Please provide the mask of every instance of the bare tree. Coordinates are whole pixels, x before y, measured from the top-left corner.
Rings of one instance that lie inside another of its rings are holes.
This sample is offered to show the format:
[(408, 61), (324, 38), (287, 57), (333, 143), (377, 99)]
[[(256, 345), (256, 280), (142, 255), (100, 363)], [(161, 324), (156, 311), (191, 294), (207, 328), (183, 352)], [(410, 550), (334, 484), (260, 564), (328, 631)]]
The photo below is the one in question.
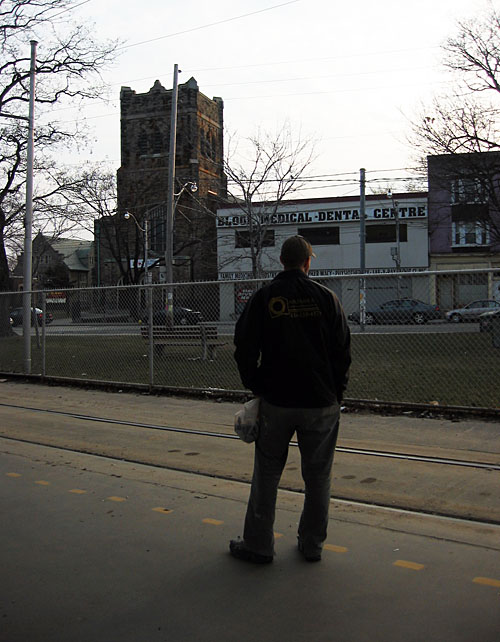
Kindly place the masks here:
[(431, 106), (423, 108), (420, 115), (413, 124), (413, 141), (425, 153), (441, 154), (470, 153), (498, 150), (500, 146), (498, 125), (500, 93), (500, 15), (492, 6), (490, 12), (472, 20), (459, 22), (456, 36), (450, 37), (443, 46), (445, 67), (452, 73), (454, 81), (452, 93), (435, 98)]
[[(451, 179), (469, 181), (473, 178), (482, 197), (490, 205), (487, 217), (487, 223), (492, 241), (500, 242), (500, 233), (498, 215), (500, 211), (500, 132), (499, 128), (500, 110), (500, 13), (490, 4), (490, 9), (476, 18), (459, 22), (456, 34), (448, 39), (443, 46), (445, 67), (449, 70), (454, 80), (452, 91), (444, 96), (436, 97), (430, 106), (424, 106), (412, 125), (411, 142), (421, 154), (422, 170), (426, 170), (425, 156), (450, 155), (451, 161), (444, 160), (434, 179), (441, 182), (443, 188), (449, 188)], [(442, 224), (438, 217), (434, 224), (438, 226)]]
[[(71, 11), (75, 0), (0, 0), (0, 279), (0, 292), (9, 290), (10, 282), (6, 245), (18, 241), (24, 213), (24, 198), (26, 183), (26, 155), (27, 149), (30, 60), (29, 41), (39, 41), (36, 70), (37, 78), (36, 104), (38, 114), (49, 114), (48, 124), (36, 127), (35, 134), (36, 208), (33, 216), (54, 206), (53, 215), (57, 214), (57, 194), (66, 187), (60, 182), (61, 175), (54, 170), (54, 152), (65, 144), (74, 144), (82, 133), (76, 124), (58, 122), (50, 117), (55, 104), (67, 105), (77, 99), (97, 98), (102, 95), (102, 88), (91, 84), (92, 80), (100, 83), (100, 71), (114, 59), (117, 42), (98, 43), (94, 38), (90, 26), (82, 24), (71, 24)], [(0, 308), (0, 335), (8, 333), (8, 316)]]
[(257, 278), (262, 275), (262, 257), (269, 240), (268, 232), (271, 218), (285, 199), (290, 197), (304, 186), (305, 172), (314, 160), (314, 144), (310, 141), (304, 141), (300, 137), (294, 138), (290, 125), (286, 123), (276, 135), (265, 132), (259, 132), (246, 140), (249, 147), (244, 162), (233, 161), (233, 153), (229, 152), (224, 168), (228, 181), (227, 193), (231, 203), (238, 208), (246, 219), (246, 230), (239, 233), (241, 237), (241, 244), (248, 253), (247, 257), (251, 260), (252, 275)]

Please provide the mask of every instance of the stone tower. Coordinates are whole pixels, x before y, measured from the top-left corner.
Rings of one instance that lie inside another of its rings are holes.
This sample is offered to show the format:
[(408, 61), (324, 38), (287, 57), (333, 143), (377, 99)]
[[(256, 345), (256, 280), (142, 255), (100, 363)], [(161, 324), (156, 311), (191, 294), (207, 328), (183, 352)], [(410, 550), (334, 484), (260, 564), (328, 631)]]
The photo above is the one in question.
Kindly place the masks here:
[[(199, 190), (194, 194), (186, 189), (178, 200), (174, 216), (174, 281), (217, 279), (216, 231), (215, 216), (218, 200), (226, 194), (226, 182), (223, 170), (223, 101), (219, 98), (210, 99), (201, 93), (195, 78), (179, 85), (178, 94), (175, 181), (174, 192), (178, 193), (189, 180), (196, 183)], [(127, 86), (121, 88), (121, 165), (117, 174), (118, 202), (118, 216), (127, 211), (132, 212), (140, 224), (147, 217), (149, 228), (149, 256), (160, 258), (162, 266), (165, 249), (165, 225), (172, 91), (164, 88), (158, 80), (147, 93), (138, 94)]]

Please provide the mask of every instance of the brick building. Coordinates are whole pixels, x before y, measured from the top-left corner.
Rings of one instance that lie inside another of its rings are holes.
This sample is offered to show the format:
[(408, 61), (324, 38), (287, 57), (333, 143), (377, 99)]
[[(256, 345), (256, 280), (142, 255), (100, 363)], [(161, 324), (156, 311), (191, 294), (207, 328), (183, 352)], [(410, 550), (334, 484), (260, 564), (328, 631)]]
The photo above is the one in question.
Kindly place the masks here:
[[(99, 264), (101, 285), (119, 281), (138, 282), (144, 254), (144, 235), (132, 221), (123, 221), (123, 214), (128, 211), (134, 215), (141, 226), (148, 220), (148, 255), (151, 259), (153, 282), (164, 280), (165, 228), (172, 92), (156, 81), (147, 93), (138, 94), (127, 86), (121, 88), (121, 166), (117, 172), (118, 212), (111, 235), (100, 233)], [(210, 99), (200, 92), (196, 80), (192, 78), (178, 87), (175, 187), (173, 192), (178, 193), (187, 182), (195, 182), (199, 190), (194, 194), (187, 188), (176, 201), (174, 220), (174, 280), (204, 280), (217, 278), (216, 201), (226, 194), (226, 182), (223, 170), (223, 101), (219, 98)], [(106, 243), (107, 237), (121, 245), (120, 251), (112, 253)], [(116, 263), (117, 259), (122, 264), (121, 274)], [(130, 278), (123, 276), (124, 268)]]

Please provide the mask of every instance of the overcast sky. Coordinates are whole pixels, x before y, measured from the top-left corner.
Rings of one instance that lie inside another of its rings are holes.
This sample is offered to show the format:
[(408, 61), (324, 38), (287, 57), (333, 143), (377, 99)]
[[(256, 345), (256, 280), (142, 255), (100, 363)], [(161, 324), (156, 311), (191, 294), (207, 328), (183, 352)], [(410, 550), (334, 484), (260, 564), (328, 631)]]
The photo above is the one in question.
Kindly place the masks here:
[(359, 169), (365, 166), (370, 186), (394, 184), (415, 161), (414, 152), (408, 144), (409, 120), (435, 94), (445, 91), (450, 78), (441, 65), (441, 43), (456, 32), (456, 20), (473, 16), (489, 5), (487, 0), (422, 0), (415, 2), (388, 0), (364, 0), (340, 2), (333, 0), (298, 0), (286, 2), (275, 0), (212, 0), (90, 0), (73, 11), (74, 17), (92, 18), (101, 38), (122, 38), (126, 43), (114, 68), (104, 75), (110, 86), (111, 103), (90, 105), (84, 112), (94, 132), (94, 143), (76, 160), (106, 161), (116, 170), (120, 163), (119, 87), (128, 86), (138, 92), (148, 91), (156, 79), (171, 89), (174, 63), (181, 69), (179, 83), (195, 77), (202, 92), (210, 97), (221, 96), (225, 104), (225, 128), (240, 140), (260, 129), (275, 131), (287, 120), (297, 134), (316, 140), (317, 159), (309, 172), (326, 182), (313, 183), (300, 196), (357, 195)]

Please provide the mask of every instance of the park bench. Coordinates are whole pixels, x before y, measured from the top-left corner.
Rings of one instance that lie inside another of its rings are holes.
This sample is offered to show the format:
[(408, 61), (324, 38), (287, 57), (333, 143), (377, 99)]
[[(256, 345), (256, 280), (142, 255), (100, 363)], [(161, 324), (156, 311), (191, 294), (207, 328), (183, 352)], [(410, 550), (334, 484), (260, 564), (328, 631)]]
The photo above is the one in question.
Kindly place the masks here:
[[(215, 359), (217, 348), (226, 344), (227, 341), (218, 339), (218, 331), (216, 325), (200, 324), (195, 325), (185, 325), (169, 327), (165, 326), (152, 326), (152, 338), (154, 349), (157, 354), (162, 354), (163, 350), (165, 346), (200, 346), (203, 360), (211, 360)], [(149, 340), (149, 325), (141, 325), (141, 335), (143, 339)]]

